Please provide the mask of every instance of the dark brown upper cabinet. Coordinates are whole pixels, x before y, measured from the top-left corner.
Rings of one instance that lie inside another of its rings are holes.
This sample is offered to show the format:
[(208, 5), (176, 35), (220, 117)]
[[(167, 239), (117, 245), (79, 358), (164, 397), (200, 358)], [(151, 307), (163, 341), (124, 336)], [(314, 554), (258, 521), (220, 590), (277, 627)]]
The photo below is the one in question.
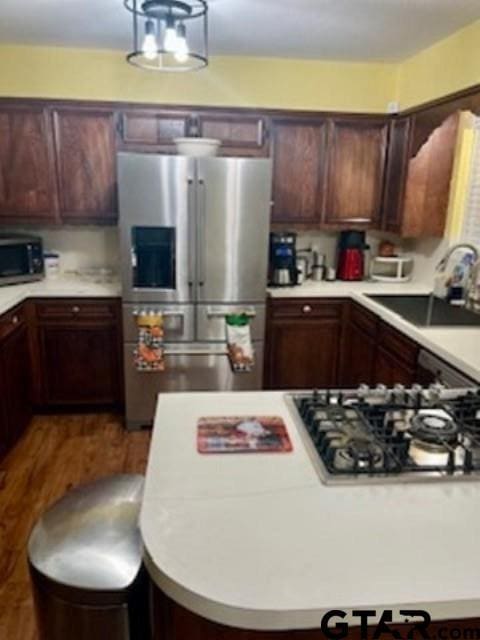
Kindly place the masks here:
[(383, 209), (383, 228), (387, 231), (400, 234), (402, 227), (402, 222), (404, 198), (410, 150), (411, 117), (402, 117), (393, 119), (390, 125), (390, 132)]
[(380, 222), (388, 133), (388, 120), (376, 120), (364, 118), (346, 118), (330, 120), (327, 188), (324, 221), (327, 225), (341, 226), (356, 225), (375, 226)]
[(113, 111), (107, 110), (60, 108), (53, 111), (52, 115), (53, 119), (60, 202), (60, 214), (63, 221), (80, 221), (105, 223), (115, 221), (117, 217), (116, 174), (115, 120)]
[(457, 137), (460, 113), (456, 112), (445, 119), (441, 125), (436, 128), (418, 150), (414, 156), (409, 159), (407, 170), (404, 201), (401, 224), (401, 235), (407, 237), (421, 237), (442, 236), (444, 232), (447, 216)]
[(268, 156), (268, 127), (266, 117), (260, 116), (232, 113), (200, 113), (192, 119), (193, 125), (199, 135), (208, 138), (213, 138), (221, 140), (220, 155), (229, 156)]
[(120, 112), (118, 118), (119, 149), (148, 152), (154, 152), (175, 153), (174, 139), (189, 135), (190, 113), (162, 111), (156, 109), (143, 109), (139, 108)]
[(47, 115), (43, 108), (32, 108), (19, 104), (0, 108), (0, 220), (16, 222), (28, 221), (39, 222), (56, 220), (58, 210), (52, 143)]
[(324, 209), (327, 159), (327, 120), (274, 119), (272, 123), (273, 187), (273, 203), (272, 222), (277, 223), (295, 224), (315, 227), (320, 225)]

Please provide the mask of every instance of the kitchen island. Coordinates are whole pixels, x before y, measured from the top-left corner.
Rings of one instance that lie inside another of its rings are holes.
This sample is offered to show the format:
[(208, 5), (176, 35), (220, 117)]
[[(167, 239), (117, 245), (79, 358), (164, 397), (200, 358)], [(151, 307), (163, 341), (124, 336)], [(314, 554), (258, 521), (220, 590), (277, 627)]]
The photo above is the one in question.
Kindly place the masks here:
[[(318, 638), (323, 617), (334, 608), (346, 612), (342, 622), (359, 625), (355, 610), (376, 610), (378, 619), (384, 609), (392, 610), (392, 621), (399, 623), (406, 621), (400, 610), (425, 609), (434, 621), (464, 621), (449, 624), (479, 628), (480, 597), (478, 540), (480, 536), (480, 481), (425, 483), (328, 486), (322, 483), (303, 428), (279, 392), (250, 392), (242, 393), (172, 394), (159, 397), (140, 522), (147, 568), (156, 587), (154, 600), (155, 638), (170, 639), (205, 638), (237, 638), (290, 637), (286, 630), (309, 630), (301, 638)], [(282, 417), (293, 445), (292, 453), (269, 453), (210, 455), (196, 453), (197, 420), (206, 416), (269, 416)]]

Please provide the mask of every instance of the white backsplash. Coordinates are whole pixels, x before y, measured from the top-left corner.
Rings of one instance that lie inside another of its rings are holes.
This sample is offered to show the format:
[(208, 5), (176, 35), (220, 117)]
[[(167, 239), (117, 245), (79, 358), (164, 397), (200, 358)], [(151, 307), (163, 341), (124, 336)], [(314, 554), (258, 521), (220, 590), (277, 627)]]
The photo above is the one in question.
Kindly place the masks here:
[(119, 231), (117, 227), (79, 226), (62, 226), (61, 228), (45, 227), (32, 227), (14, 230), (18, 232), (39, 235), (43, 240), (45, 250), (54, 250), (60, 252), (60, 267), (62, 272), (69, 272), (88, 267), (96, 267), (111, 268), (118, 272), (120, 263), (119, 248)]

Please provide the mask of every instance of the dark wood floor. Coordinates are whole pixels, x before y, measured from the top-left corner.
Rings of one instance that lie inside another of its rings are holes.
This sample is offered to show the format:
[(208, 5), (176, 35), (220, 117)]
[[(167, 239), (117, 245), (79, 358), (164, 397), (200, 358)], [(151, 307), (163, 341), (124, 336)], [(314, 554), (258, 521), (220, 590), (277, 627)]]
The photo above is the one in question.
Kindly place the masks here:
[(119, 418), (110, 414), (93, 414), (89, 415), (49, 416), (36, 417), (18, 444), (0, 464), (0, 640), (36, 640), (35, 624), (26, 559), (26, 545), (30, 531), (36, 520), (46, 508), (69, 489), (97, 478), (123, 472), (144, 473), (150, 440), (150, 431), (128, 433), (123, 429)]

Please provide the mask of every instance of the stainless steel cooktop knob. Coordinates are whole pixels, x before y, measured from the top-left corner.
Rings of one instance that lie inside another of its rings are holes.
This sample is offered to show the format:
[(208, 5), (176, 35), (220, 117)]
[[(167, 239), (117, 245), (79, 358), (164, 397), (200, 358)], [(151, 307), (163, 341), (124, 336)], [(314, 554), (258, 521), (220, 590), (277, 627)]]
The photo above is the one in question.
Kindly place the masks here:
[(360, 384), (357, 390), (357, 394), (359, 398), (364, 399), (371, 393), (369, 385), (365, 384)]
[(438, 382), (437, 382), (430, 385), (428, 391), (428, 396), (430, 400), (435, 401), (439, 400), (442, 396), (443, 393), (445, 389), (445, 386)]
[(380, 398), (387, 398), (388, 394), (388, 389), (386, 385), (382, 384), (377, 384), (375, 388), (374, 395)]

